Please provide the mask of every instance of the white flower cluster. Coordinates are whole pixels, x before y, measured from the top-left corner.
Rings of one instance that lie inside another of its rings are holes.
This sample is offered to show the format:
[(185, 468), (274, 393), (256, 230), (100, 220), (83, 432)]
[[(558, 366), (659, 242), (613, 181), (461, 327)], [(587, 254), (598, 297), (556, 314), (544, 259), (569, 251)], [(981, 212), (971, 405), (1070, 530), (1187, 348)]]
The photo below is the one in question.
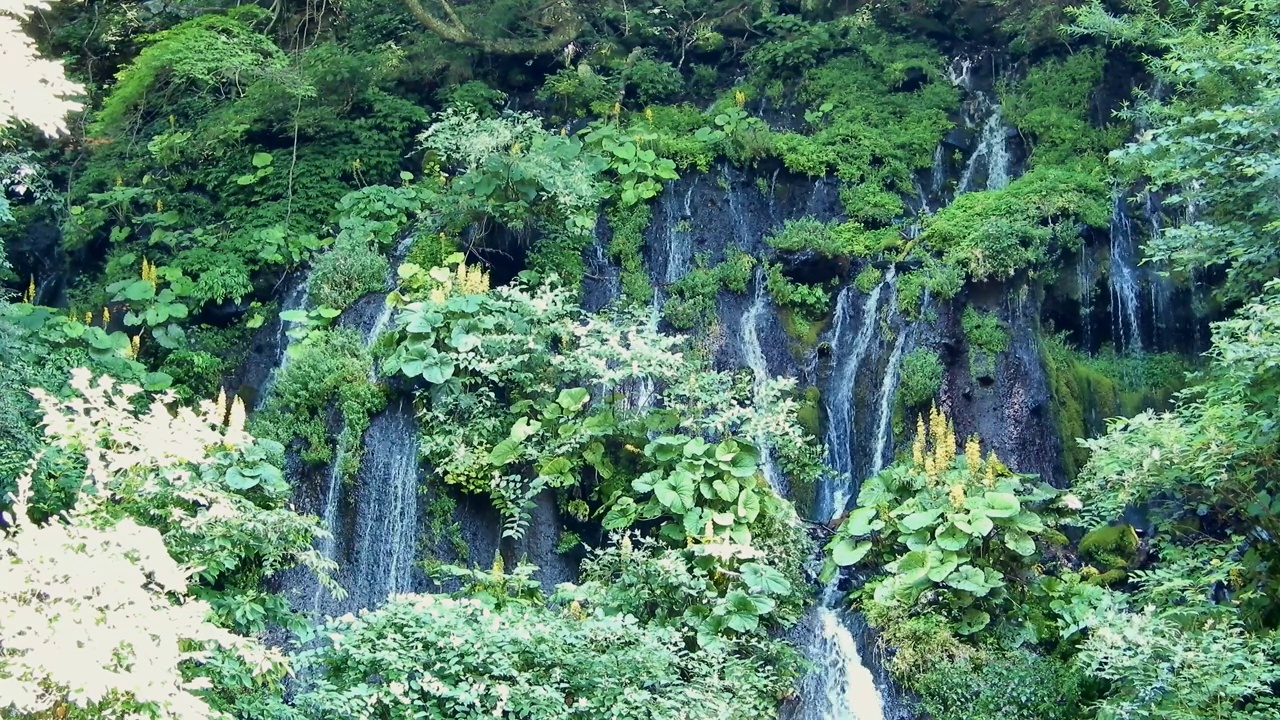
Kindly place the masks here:
[(83, 93), (83, 87), (66, 79), (64, 66), (59, 62), (41, 58), (37, 53), (33, 42), (23, 31), (21, 23), (34, 11), (48, 8), (47, 0), (0, 0), (0, 67), (5, 69), (0, 76), (0, 129), (15, 122), (29, 123), (49, 135), (66, 131), (65, 117), (68, 113), (81, 109), (81, 104), (67, 98)]

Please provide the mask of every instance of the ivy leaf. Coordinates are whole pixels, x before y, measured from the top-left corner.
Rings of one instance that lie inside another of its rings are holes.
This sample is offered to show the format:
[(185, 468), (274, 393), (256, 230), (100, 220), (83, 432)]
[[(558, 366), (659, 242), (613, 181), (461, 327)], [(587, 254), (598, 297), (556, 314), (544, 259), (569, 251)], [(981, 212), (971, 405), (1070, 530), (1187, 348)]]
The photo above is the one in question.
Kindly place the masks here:
[(1045, 527), (1042, 520), (1038, 514), (1028, 510), (1024, 510), (1014, 517), (1013, 522), (1015, 527), (1022, 531), (1030, 533), (1037, 533), (1043, 531)]
[(883, 521), (878, 520), (876, 507), (860, 507), (850, 512), (842, 528), (843, 532), (855, 538), (865, 536), (883, 527)]
[(938, 546), (945, 550), (956, 552), (964, 549), (968, 544), (970, 540), (970, 534), (957, 526), (953, 523), (948, 523), (939, 527), (935, 533), (935, 538)]
[(751, 597), (741, 590), (735, 590), (728, 593), (723, 603), (717, 607), (717, 614), (724, 616), (725, 626), (736, 631), (744, 633), (754, 631), (759, 625), (759, 609), (756, 603)]
[(754, 491), (754, 489), (743, 489), (738, 498), (738, 503), (737, 514), (748, 523), (754, 522), (759, 515), (761, 508), (759, 495)]
[(990, 622), (990, 616), (987, 612), (973, 608), (967, 608), (963, 614), (960, 621), (956, 626), (956, 631), (962, 635), (971, 635), (978, 632), (986, 627)]
[(488, 456), (488, 460), (489, 464), (500, 467), (505, 465), (515, 459), (520, 453), (521, 443), (513, 438), (507, 438), (496, 444), (491, 450)]
[(922, 529), (934, 523), (941, 515), (943, 511), (940, 507), (935, 509), (918, 511), (904, 517), (898, 522), (909, 532), (914, 532)]
[(579, 387), (561, 390), (557, 398), (556, 403), (568, 413), (574, 413), (581, 409), (588, 401), (590, 396), (587, 390)]
[(950, 573), (944, 580), (944, 584), (955, 589), (969, 592), (979, 597), (987, 595), (990, 589), (986, 582), (984, 572), (971, 565), (963, 565)]
[(924, 551), (912, 551), (901, 557), (896, 563), (896, 573), (901, 582), (912, 587), (927, 580), (929, 571), (933, 565), (931, 554)]
[(247, 490), (259, 484), (259, 478), (255, 476), (245, 474), (239, 467), (231, 466), (225, 473), (224, 480), (229, 488), (236, 490)]
[(1021, 506), (1016, 496), (1010, 493), (987, 491), (983, 497), (985, 501), (987, 516), (998, 518), (1006, 518), (1015, 516), (1021, 511)]

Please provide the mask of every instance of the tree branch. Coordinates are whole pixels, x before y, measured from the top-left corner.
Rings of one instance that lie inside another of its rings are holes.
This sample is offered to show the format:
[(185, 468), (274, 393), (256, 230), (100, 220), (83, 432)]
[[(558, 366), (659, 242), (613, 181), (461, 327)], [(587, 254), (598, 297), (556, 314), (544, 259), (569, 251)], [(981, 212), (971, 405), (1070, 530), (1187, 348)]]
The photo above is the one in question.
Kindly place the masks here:
[(434, 15), (425, 8), (420, 0), (402, 0), (409, 13), (425, 27), (445, 41), (477, 48), (487, 53), (507, 55), (539, 55), (559, 52), (565, 45), (574, 40), (581, 31), (583, 24), (581, 17), (572, 10), (571, 0), (560, 0), (556, 3), (564, 14), (556, 23), (551, 34), (542, 38), (532, 39), (508, 39), (479, 37), (463, 24), (449, 0), (437, 0), (446, 17), (442, 19)]

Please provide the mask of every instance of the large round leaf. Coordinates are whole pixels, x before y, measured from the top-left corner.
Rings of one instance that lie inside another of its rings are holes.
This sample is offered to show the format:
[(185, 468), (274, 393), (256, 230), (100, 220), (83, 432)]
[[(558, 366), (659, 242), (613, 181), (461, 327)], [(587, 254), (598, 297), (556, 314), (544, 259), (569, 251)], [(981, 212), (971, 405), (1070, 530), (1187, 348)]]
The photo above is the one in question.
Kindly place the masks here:
[(952, 523), (948, 523), (939, 527), (935, 533), (935, 538), (938, 546), (945, 550), (956, 552), (964, 549), (970, 541), (971, 537), (969, 533)]
[(1015, 517), (1021, 510), (1021, 506), (1016, 496), (1010, 493), (987, 491), (984, 495), (987, 515), (998, 518)]
[(842, 528), (843, 532), (853, 537), (860, 537), (868, 535), (872, 532), (883, 527), (883, 522), (877, 519), (877, 510), (873, 507), (859, 507), (849, 513)]
[(973, 608), (965, 610), (960, 621), (956, 626), (956, 631), (962, 635), (971, 635), (985, 628), (990, 622), (991, 618), (987, 612)]
[(693, 477), (686, 472), (677, 470), (654, 485), (653, 491), (659, 502), (676, 514), (682, 514), (688, 511), (693, 505), (697, 487)]
[(1007, 547), (1023, 557), (1031, 556), (1035, 551), (1035, 542), (1025, 531), (1014, 529), (1006, 532), (1004, 536), (1004, 542)]
[(868, 540), (856, 541), (852, 538), (842, 537), (834, 541), (830, 546), (833, 561), (840, 566), (848, 566), (856, 564), (864, 558), (872, 547), (872, 543)]
[(930, 510), (923, 510), (912, 513), (902, 518), (899, 522), (907, 532), (914, 532), (922, 529), (936, 522), (943, 512), (942, 508), (935, 508)]
[(903, 556), (896, 562), (895, 571), (900, 581), (908, 585), (917, 585), (927, 580), (929, 572), (934, 565), (932, 555), (924, 551), (912, 551)]

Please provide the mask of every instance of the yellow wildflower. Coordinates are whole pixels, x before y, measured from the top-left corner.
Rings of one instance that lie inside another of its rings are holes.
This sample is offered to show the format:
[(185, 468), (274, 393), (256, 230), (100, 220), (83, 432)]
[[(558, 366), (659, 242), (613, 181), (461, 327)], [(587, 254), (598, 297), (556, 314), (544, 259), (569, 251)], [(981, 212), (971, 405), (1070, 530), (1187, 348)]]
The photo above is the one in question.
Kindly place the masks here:
[(954, 510), (959, 510), (964, 507), (965, 497), (965, 489), (963, 484), (957, 483), (950, 487), (949, 492), (949, 498)]
[(976, 478), (980, 470), (982, 461), (980, 447), (978, 438), (976, 434), (969, 437), (965, 445), (965, 451), (966, 465), (970, 476)]
[(30, 277), (27, 291), (24, 297), (24, 302), (31, 303), (34, 301), (36, 288), (34, 281), (34, 276), (33, 273)]
[(647, 121), (653, 122), (654, 118), (654, 113), (652, 108), (645, 108), (644, 115)]
[(111, 317), (109, 309), (105, 305), (102, 309), (102, 322), (104, 326), (109, 324)]
[(736, 105), (740, 108), (744, 106), (747, 100), (747, 97), (745, 92), (741, 90), (737, 90), (734, 94), (734, 101)]

